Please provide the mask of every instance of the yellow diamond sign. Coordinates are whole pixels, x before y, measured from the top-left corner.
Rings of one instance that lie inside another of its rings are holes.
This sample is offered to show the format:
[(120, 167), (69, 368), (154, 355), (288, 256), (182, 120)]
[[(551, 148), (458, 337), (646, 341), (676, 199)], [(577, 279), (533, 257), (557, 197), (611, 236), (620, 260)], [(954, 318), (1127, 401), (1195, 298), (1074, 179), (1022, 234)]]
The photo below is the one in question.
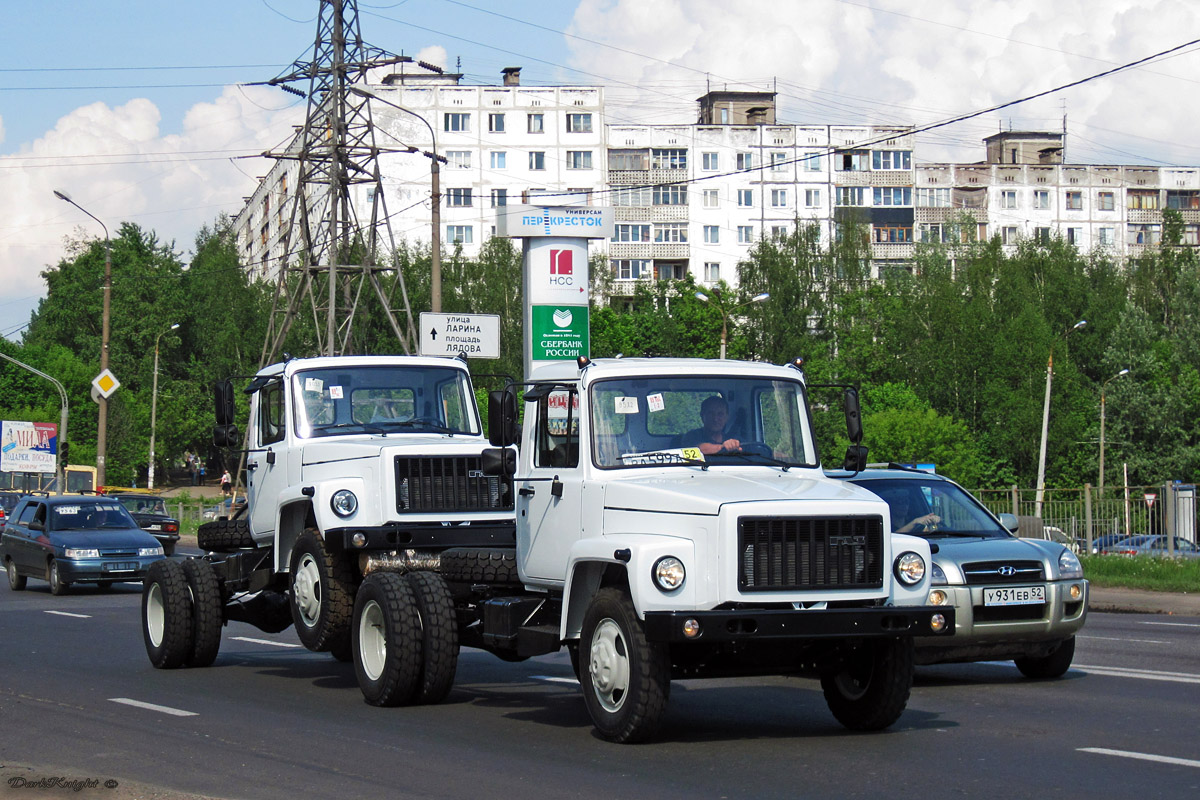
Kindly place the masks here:
[(121, 385), (118, 379), (106, 368), (92, 381), (92, 385), (98, 394), (106, 399), (110, 397), (116, 390)]

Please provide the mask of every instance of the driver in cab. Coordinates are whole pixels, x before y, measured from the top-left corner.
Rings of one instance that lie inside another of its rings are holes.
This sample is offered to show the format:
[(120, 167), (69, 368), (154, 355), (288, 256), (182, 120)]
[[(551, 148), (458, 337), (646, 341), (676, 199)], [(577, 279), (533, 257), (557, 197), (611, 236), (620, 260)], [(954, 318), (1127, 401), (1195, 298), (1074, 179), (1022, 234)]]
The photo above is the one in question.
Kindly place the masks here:
[(705, 455), (742, 451), (739, 439), (727, 437), (725, 429), (728, 423), (729, 410), (727, 401), (721, 395), (711, 395), (701, 403), (700, 412), (702, 427), (686, 433), (681, 439), (683, 447), (696, 447)]

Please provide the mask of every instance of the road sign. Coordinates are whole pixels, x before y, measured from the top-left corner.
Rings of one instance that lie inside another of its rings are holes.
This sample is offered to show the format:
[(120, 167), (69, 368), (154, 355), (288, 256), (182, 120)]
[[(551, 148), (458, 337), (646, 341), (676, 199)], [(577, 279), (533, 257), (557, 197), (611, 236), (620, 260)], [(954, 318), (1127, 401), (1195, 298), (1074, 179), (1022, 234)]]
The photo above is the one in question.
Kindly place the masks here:
[(1145, 493), (1144, 498), (1148, 508), (1152, 508), (1153, 504), (1157, 497), (1157, 493)]
[(420, 316), (420, 354), (430, 356), (458, 356), (461, 352), (472, 358), (498, 359), (500, 355), (500, 319), (499, 315), (479, 314), (454, 314), (422, 312)]
[(92, 381), (92, 385), (100, 396), (107, 399), (112, 395), (121, 384), (109, 369), (105, 369)]

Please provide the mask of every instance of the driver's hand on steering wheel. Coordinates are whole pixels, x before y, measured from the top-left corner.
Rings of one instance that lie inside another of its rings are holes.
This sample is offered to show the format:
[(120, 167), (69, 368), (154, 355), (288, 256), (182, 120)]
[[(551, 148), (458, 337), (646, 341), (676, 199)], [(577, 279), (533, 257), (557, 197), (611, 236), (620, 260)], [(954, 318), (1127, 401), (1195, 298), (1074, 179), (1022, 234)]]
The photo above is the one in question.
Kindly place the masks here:
[(740, 452), (741, 448), (740, 441), (737, 439), (732, 438), (725, 440), (722, 444), (722, 449), (718, 452)]
[(933, 528), (941, 523), (941, 517), (933, 513), (930, 513), (914, 520), (914, 522), (921, 524), (926, 528)]

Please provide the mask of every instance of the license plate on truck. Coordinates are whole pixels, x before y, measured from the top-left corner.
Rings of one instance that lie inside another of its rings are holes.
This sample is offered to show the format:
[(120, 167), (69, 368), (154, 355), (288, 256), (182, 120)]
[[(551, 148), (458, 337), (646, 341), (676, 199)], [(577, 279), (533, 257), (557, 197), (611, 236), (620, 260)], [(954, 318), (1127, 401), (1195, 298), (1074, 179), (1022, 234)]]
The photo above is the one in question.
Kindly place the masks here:
[(1045, 604), (1045, 586), (1023, 586), (1020, 587), (984, 588), (984, 606), (1002, 606), (1036, 604)]

